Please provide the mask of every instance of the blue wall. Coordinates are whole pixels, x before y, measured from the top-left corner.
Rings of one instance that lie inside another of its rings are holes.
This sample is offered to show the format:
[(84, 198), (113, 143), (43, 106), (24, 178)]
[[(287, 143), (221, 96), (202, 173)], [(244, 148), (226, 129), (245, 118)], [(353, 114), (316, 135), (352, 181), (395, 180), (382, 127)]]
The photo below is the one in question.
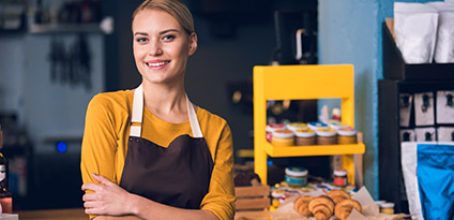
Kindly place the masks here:
[[(354, 64), (355, 68), (355, 94), (356, 100), (355, 104), (356, 120), (356, 125), (357, 129), (364, 132), (364, 139), (367, 149), (364, 157), (365, 177), (365, 182), (366, 186), (373, 196), (378, 199), (378, 115), (378, 96), (377, 81), (383, 78), (382, 53), (382, 27), (385, 17), (393, 17), (393, 0), (351, 0), (347, 1), (329, 0), (321, 0), (319, 3), (319, 55), (321, 64), (350, 63)], [(403, 2), (428, 2), (431, 0), (403, 0)]]

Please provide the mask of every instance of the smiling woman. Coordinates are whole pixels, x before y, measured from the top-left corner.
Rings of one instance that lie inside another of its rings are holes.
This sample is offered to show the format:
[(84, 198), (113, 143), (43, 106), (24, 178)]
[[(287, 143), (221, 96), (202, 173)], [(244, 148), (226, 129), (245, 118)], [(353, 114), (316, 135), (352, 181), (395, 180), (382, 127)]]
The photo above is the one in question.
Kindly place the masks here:
[(147, 0), (138, 7), (133, 15), (132, 29), (134, 56), (137, 68), (142, 78), (142, 82), (137, 89), (97, 94), (91, 101), (87, 110), (85, 129), (82, 147), (81, 170), (84, 184), (81, 188), (87, 192), (83, 196), (85, 212), (95, 219), (116, 218), (167, 219), (233, 219), (234, 211), (233, 205), (234, 201), (232, 173), (233, 160), (231, 131), (226, 121), (204, 109), (191, 103), (186, 93), (184, 79), (188, 58), (195, 53), (197, 46), (197, 36), (194, 30), (193, 19), (187, 7), (176, 0)]

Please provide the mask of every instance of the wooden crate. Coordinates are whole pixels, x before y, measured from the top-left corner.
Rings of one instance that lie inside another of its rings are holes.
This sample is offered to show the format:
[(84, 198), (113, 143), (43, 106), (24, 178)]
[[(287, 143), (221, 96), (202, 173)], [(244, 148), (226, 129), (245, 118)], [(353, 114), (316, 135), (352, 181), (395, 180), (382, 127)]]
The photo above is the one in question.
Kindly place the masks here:
[(237, 212), (240, 211), (263, 210), (267, 209), (270, 205), (270, 201), (269, 197), (270, 193), (270, 189), (269, 186), (259, 185), (261, 186), (235, 187), (235, 192), (237, 199), (235, 203)]

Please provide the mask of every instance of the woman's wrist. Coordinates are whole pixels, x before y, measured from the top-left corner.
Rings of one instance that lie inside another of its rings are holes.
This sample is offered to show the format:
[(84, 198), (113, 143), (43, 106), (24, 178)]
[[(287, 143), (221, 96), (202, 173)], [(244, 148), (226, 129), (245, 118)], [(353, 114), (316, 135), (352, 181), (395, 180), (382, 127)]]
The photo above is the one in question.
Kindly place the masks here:
[(140, 207), (141, 203), (140, 200), (141, 198), (135, 194), (129, 193), (128, 199), (126, 201), (126, 206), (127, 211), (131, 212), (132, 215), (138, 216), (140, 212)]

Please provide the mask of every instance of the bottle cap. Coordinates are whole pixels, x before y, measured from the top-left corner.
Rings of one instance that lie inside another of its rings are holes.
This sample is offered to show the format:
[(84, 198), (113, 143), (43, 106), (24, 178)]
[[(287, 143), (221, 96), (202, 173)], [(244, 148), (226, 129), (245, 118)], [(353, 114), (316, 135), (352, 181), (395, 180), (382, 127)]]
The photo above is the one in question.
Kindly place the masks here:
[(335, 176), (346, 176), (347, 174), (346, 170), (335, 170), (334, 173)]
[(382, 208), (394, 208), (394, 203), (387, 202), (389, 203), (384, 203), (380, 205)]
[(308, 175), (308, 170), (302, 167), (289, 167), (285, 169), (286, 176), (287, 175), (298, 177), (302, 177)]

